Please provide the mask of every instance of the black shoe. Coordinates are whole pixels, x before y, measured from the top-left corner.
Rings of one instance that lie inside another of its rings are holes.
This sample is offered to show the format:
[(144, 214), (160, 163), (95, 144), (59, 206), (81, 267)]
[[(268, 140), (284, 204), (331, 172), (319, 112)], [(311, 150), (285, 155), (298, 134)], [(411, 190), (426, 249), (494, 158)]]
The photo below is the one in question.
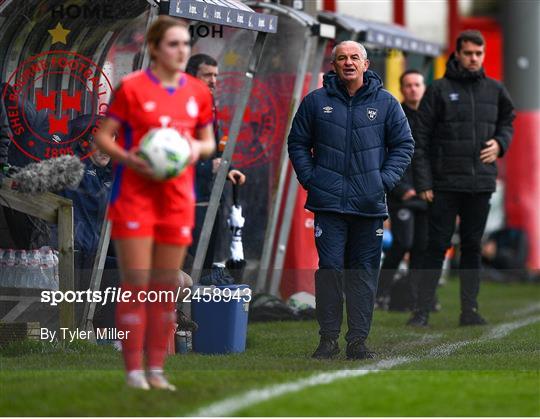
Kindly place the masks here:
[(407, 325), (417, 327), (427, 327), (428, 325), (428, 321), (429, 315), (428, 313), (423, 311), (417, 310), (418, 311), (414, 311), (412, 317), (407, 321)]
[(223, 264), (215, 263), (212, 267), (210, 273), (202, 277), (199, 282), (202, 285), (210, 286), (211, 285), (219, 286), (220, 285), (229, 285), (234, 284), (234, 278), (230, 275), (228, 271)]
[(336, 356), (340, 351), (337, 340), (330, 339), (321, 337), (320, 343), (315, 351), (312, 355), (312, 358), (321, 359), (330, 359)]
[(476, 309), (472, 309), (472, 310), (463, 311), (460, 316), (459, 326), (465, 326), (486, 325), (487, 321), (478, 313)]
[(346, 355), (347, 359), (352, 360), (356, 360), (371, 359), (375, 358), (375, 353), (369, 351), (362, 340), (353, 340), (347, 344)]

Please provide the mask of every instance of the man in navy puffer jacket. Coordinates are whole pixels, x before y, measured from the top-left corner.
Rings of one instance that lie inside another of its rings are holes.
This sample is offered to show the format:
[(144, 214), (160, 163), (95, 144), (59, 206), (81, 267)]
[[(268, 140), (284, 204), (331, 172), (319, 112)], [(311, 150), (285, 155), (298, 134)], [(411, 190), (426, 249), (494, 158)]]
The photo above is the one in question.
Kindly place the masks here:
[(383, 221), (388, 215), (385, 195), (398, 183), (409, 164), (414, 150), (414, 143), (407, 120), (399, 103), (391, 94), (382, 88), (382, 82), (378, 75), (368, 70), (369, 62), (365, 48), (357, 42), (345, 41), (336, 46), (331, 54), (334, 71), (325, 75), (323, 87), (312, 92), (305, 97), (296, 113), (288, 140), (288, 152), (299, 181), (309, 193), (305, 207), (315, 213), (315, 240), (319, 258), (319, 268), (315, 275), (317, 319), (320, 327), (320, 344), (312, 357), (325, 359), (335, 356), (340, 351), (337, 342), (341, 327), (343, 308), (343, 286), (347, 303), (348, 332), (346, 336), (348, 359), (372, 358), (373, 354), (365, 346), (371, 323), (382, 249)]

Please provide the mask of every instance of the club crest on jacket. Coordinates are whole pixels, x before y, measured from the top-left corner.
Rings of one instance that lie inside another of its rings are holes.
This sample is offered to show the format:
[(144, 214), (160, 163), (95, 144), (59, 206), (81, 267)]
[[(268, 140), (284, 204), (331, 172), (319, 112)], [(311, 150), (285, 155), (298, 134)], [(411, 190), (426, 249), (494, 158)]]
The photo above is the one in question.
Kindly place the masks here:
[(367, 115), (368, 119), (372, 121), (376, 119), (378, 110), (374, 108), (367, 108)]

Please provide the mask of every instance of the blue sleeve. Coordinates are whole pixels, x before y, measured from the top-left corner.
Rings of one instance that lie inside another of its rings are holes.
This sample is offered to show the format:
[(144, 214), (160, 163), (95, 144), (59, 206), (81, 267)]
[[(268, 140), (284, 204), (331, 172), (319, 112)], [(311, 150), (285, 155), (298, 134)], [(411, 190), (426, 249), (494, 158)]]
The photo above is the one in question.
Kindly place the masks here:
[(308, 101), (310, 100), (310, 94), (303, 99), (294, 118), (288, 138), (288, 151), (290, 159), (297, 176), (299, 182), (306, 190), (312, 174), (314, 166), (313, 155), (313, 145), (312, 116), (309, 107)]
[(410, 163), (414, 150), (414, 142), (409, 125), (408, 121), (401, 106), (396, 100), (392, 98), (389, 111), (387, 114), (385, 122), (385, 143), (387, 152), (386, 157), (381, 170), (381, 176), (386, 192), (390, 192), (399, 182)]

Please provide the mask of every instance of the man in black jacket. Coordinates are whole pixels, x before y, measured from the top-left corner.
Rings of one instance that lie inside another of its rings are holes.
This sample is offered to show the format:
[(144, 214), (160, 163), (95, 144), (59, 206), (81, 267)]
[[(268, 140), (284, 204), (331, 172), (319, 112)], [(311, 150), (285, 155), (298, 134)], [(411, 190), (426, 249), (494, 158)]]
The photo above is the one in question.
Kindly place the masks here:
[(487, 323), (478, 313), (479, 274), (481, 255), (481, 241), (490, 207), (490, 198), (495, 189), (497, 172), (496, 159), (503, 156), (508, 149), (513, 133), (512, 122), (515, 116), (511, 100), (505, 88), (498, 82), (485, 76), (482, 65), (485, 57), (485, 42), (480, 32), (469, 30), (460, 34), (456, 43), (456, 51), (449, 60), (444, 78), (436, 81), (428, 88), (419, 108), (416, 135), (417, 147), (413, 168), (417, 191), (420, 197), (431, 204), (430, 213), (428, 246), (424, 259), (424, 271), (420, 279), (417, 310), (407, 324), (415, 326), (426, 326), (446, 250), (450, 246), (457, 216), (461, 217), (459, 228), (461, 244), (460, 275), (461, 295), (460, 326), (479, 325)]
[[(385, 309), (390, 308), (390, 296), (393, 278), (398, 267), (406, 252), (410, 252), (409, 275), (408, 282), (416, 281), (416, 273), (422, 266), (423, 256), (427, 242), (427, 204), (417, 196), (412, 168), (410, 165), (398, 184), (388, 195), (388, 202), (391, 224), (391, 230), (393, 239), (391, 247), (387, 253), (383, 262), (377, 294), (377, 302), (379, 307)], [(415, 135), (416, 116), (418, 107), (426, 89), (422, 73), (414, 68), (404, 72), (400, 77), (400, 89), (403, 96), (402, 108), (408, 120), (414, 139)], [(416, 295), (416, 285), (409, 282), (412, 300)], [(405, 300), (408, 296), (401, 296)]]
[[(188, 251), (190, 255), (194, 258), (209, 203), (215, 176), (219, 168), (221, 161), (219, 153), (214, 158), (207, 160), (199, 160), (196, 165), (195, 180), (196, 206), (196, 218), (195, 227), (193, 233), (193, 242)], [(205, 83), (211, 91), (215, 102), (215, 90), (217, 86), (218, 68), (218, 62), (212, 57), (205, 54), (197, 54), (190, 57), (186, 67), (186, 73), (192, 75)], [(222, 211), (218, 211), (215, 221), (203, 266), (204, 269), (210, 269), (214, 261), (218, 233), (219, 219)], [(245, 183), (246, 177), (242, 172), (231, 167), (226, 178), (234, 184), (241, 185)], [(219, 143), (220, 137), (217, 116), (217, 111), (214, 103), (214, 132), (216, 140)], [(219, 144), (217, 144), (216, 150), (219, 150)]]
[(365, 345), (371, 324), (382, 248), (383, 220), (388, 216), (385, 193), (390, 192), (399, 181), (410, 162), (414, 145), (408, 122), (398, 101), (387, 91), (382, 88), (382, 82), (378, 75), (368, 69), (369, 62), (365, 48), (357, 42), (345, 41), (338, 44), (331, 53), (334, 70), (324, 76), (323, 87), (308, 94), (303, 100), (295, 116), (288, 139), (289, 155), (298, 179), (308, 193), (305, 207), (315, 213), (315, 242), (319, 257), (319, 268), (315, 275), (316, 313), (320, 328), (320, 343), (312, 357), (322, 359), (332, 358), (339, 353), (338, 343), (343, 313), (343, 293), (346, 299), (348, 331), (346, 335), (347, 347), (346, 354), (348, 359), (364, 359), (374, 357)]

